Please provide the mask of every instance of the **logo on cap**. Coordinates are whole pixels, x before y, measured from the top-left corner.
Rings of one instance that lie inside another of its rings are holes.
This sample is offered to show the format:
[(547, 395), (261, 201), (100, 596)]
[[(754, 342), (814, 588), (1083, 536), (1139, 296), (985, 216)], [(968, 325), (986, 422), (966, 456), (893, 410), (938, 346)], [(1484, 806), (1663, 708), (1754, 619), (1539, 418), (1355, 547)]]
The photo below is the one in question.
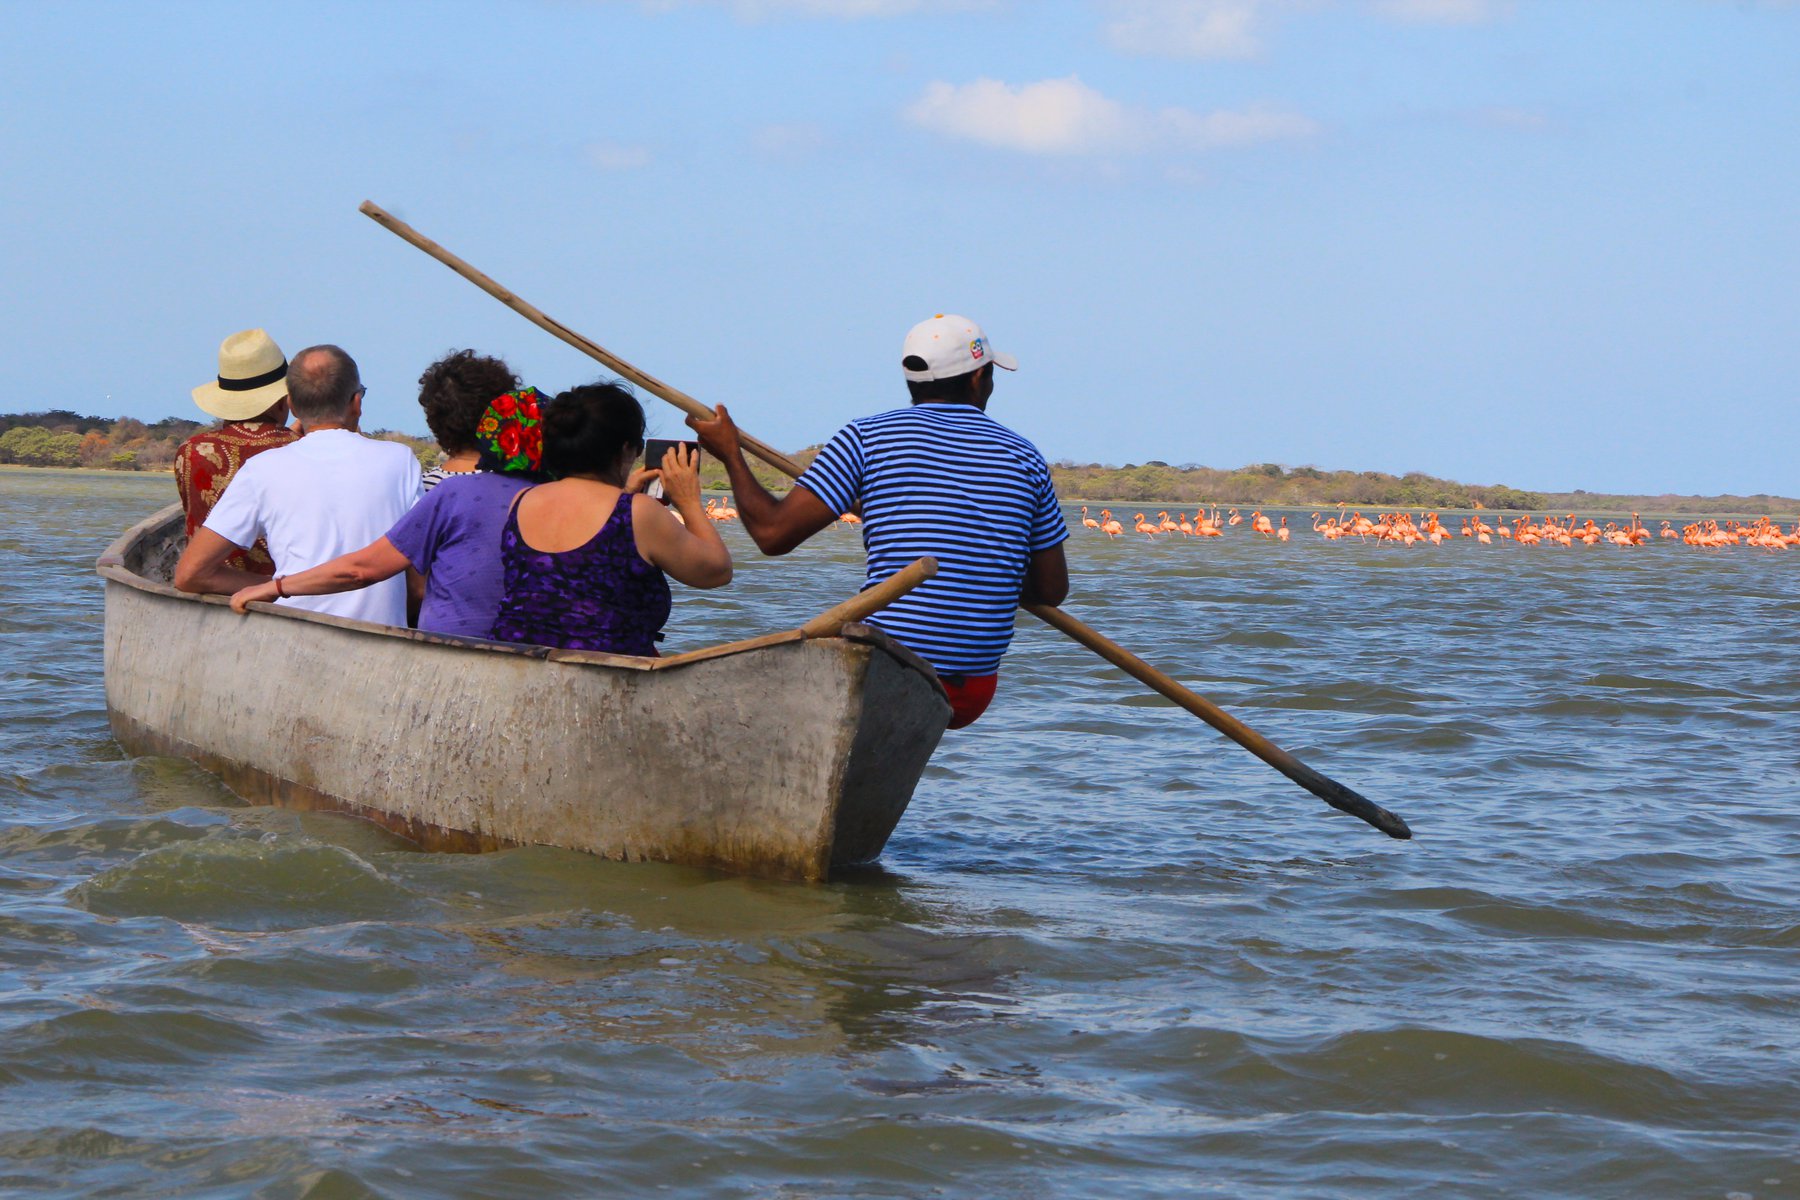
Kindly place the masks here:
[(977, 338), (970, 343), (970, 353), (973, 360), (980, 361), (984, 355), (983, 339)]

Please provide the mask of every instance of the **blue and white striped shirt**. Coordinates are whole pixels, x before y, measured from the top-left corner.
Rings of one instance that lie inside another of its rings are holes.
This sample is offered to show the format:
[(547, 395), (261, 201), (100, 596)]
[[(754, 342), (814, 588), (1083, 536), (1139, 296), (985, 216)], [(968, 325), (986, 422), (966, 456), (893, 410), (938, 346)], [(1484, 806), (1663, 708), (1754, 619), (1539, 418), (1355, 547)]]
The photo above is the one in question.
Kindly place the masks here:
[(1034, 445), (970, 404), (926, 403), (870, 416), (848, 424), (828, 443), (798, 481), (835, 512), (847, 512), (860, 502), (869, 585), (880, 582), (921, 556), (932, 555), (938, 560), (939, 574), (870, 619), (948, 676), (993, 674), (1011, 639), (1018, 602), (1030, 554), (1058, 545), (1069, 536), (1045, 460)]

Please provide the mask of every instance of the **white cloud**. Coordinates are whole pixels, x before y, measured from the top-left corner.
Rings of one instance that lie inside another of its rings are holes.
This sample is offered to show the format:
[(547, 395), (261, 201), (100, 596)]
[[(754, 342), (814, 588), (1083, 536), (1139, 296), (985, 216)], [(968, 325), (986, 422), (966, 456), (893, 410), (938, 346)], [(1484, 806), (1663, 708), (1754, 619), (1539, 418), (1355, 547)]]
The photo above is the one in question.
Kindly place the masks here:
[(1252, 58), (1260, 53), (1259, 18), (1268, 6), (1267, 0), (1112, 0), (1108, 7), (1113, 17), (1104, 30), (1113, 47), (1132, 53), (1164, 57), (1207, 59)]
[(986, 78), (961, 86), (940, 81), (929, 84), (919, 99), (905, 111), (905, 116), (915, 124), (945, 136), (1038, 154), (1077, 154), (1119, 149), (1134, 135), (1124, 107), (1072, 76), (1014, 87)]
[(594, 141), (584, 147), (584, 153), (591, 164), (604, 171), (626, 171), (642, 168), (650, 163), (650, 153), (647, 147), (610, 141)]
[(1478, 24), (1497, 18), (1510, 8), (1510, 4), (1502, 0), (1373, 0), (1372, 7), (1375, 12), (1390, 19), (1410, 23), (1461, 24)]
[(962, 85), (933, 81), (903, 115), (912, 123), (943, 136), (1038, 155), (1131, 155), (1160, 150), (1201, 150), (1307, 136), (1317, 132), (1317, 124), (1302, 115), (1261, 108), (1203, 113), (1175, 107), (1154, 111), (1128, 107), (1070, 76), (1013, 87), (997, 80), (985, 79)]

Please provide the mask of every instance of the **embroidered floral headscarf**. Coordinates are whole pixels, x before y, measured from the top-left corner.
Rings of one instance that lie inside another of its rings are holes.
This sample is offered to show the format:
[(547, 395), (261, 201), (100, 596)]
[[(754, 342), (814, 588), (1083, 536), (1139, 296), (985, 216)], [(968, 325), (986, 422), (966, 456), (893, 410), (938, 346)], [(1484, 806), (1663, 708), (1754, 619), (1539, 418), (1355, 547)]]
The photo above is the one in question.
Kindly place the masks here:
[(481, 470), (521, 474), (537, 473), (541, 468), (543, 443), (540, 406), (541, 394), (532, 386), (499, 396), (488, 406), (474, 432)]

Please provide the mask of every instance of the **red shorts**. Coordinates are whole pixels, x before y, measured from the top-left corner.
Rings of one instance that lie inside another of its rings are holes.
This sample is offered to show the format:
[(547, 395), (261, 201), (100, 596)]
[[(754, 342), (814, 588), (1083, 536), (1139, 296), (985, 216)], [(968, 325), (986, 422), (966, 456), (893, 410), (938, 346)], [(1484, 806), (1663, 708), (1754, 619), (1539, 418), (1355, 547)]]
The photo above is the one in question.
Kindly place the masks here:
[(952, 714), (948, 729), (958, 729), (970, 725), (983, 714), (995, 695), (998, 673), (981, 676), (952, 676), (940, 677), (946, 689), (952, 708)]

